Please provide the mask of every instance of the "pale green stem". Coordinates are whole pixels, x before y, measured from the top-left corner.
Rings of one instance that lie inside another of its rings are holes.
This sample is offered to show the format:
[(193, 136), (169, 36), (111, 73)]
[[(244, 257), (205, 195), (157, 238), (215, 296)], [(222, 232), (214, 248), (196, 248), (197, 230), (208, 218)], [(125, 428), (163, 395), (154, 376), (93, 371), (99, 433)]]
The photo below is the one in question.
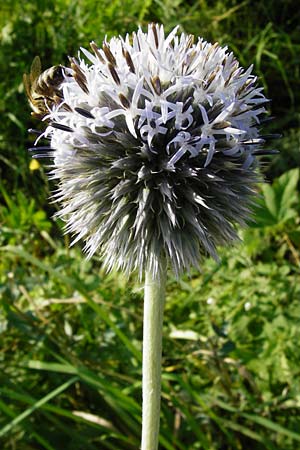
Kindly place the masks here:
[(163, 323), (163, 314), (165, 299), (166, 270), (164, 270), (159, 279), (153, 279), (152, 274), (148, 270), (145, 275), (144, 304), (143, 346), (143, 376), (142, 385), (143, 397), (142, 420), (142, 435), (141, 450), (157, 450), (158, 446), (160, 414), (161, 380), (162, 331)]

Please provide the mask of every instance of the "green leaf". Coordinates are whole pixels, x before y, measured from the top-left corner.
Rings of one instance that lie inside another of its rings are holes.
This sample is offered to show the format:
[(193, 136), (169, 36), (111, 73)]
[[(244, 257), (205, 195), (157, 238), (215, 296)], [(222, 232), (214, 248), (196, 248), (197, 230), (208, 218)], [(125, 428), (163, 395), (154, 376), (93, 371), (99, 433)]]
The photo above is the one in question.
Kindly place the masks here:
[(297, 217), (298, 213), (295, 207), (298, 201), (297, 186), (299, 179), (299, 168), (293, 169), (285, 173), (275, 180), (272, 185), (266, 184), (262, 185), (262, 191), (263, 197), (258, 198), (257, 205), (254, 209), (254, 223), (251, 228), (271, 227), (275, 227)]
[(282, 221), (286, 221), (291, 217), (287, 215), (290, 213), (289, 207), (290, 208), (296, 203), (298, 199), (297, 192), (297, 186), (299, 179), (299, 169), (297, 168), (289, 171), (283, 174), (278, 180), (278, 184), (282, 189), (282, 194), (281, 198), (279, 216)]
[(276, 194), (272, 187), (273, 186), (267, 185), (269, 184), (264, 184), (262, 187), (262, 191), (264, 195), (264, 198), (266, 206), (271, 214), (274, 218), (277, 218), (277, 214), (278, 210), (277, 203)]

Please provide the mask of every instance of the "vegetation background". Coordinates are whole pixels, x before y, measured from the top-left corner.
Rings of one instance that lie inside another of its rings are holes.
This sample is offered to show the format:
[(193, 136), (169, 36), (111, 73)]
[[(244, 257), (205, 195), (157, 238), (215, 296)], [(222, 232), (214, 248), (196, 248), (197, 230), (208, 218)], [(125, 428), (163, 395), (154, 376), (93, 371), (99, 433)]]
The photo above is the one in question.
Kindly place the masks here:
[(101, 43), (104, 37), (129, 32), (152, 21), (164, 23), (167, 31), (179, 23), (181, 30), (230, 46), (244, 67), (253, 63), (267, 96), (273, 100), (269, 109), (276, 119), (268, 125), (267, 132), (282, 132), (284, 137), (275, 145), (282, 153), (261, 165), (268, 183), (262, 186), (256, 210), (256, 220), (247, 231), (240, 231), (245, 244), (221, 251), (221, 265), (207, 259), (201, 274), (195, 273), (179, 282), (169, 279), (164, 329), (163, 382), (160, 448), (168, 450), (300, 449), (300, 226), (299, 213), (300, 111), (300, 27), (299, 6), (297, 0), (243, 0), (33, 0), (26, 2), (3, 0), (0, 7), (0, 112), (0, 224), (0, 448), (6, 450), (96, 450), (101, 449), (127, 450), (139, 448), (141, 399), (142, 289), (133, 278), (128, 282), (119, 274), (105, 275), (98, 259), (86, 261), (79, 247), (69, 248), (69, 236), (63, 236), (60, 223), (51, 220), (56, 206), (47, 202), (52, 186), (47, 180), (45, 168), (30, 158), (26, 149), (33, 144), (26, 129), (40, 126), (31, 119), (22, 84), (22, 74), (29, 71), (33, 56), (40, 55), (45, 68), (67, 61), (67, 55), (76, 55), (80, 46), (88, 47), (91, 40)]

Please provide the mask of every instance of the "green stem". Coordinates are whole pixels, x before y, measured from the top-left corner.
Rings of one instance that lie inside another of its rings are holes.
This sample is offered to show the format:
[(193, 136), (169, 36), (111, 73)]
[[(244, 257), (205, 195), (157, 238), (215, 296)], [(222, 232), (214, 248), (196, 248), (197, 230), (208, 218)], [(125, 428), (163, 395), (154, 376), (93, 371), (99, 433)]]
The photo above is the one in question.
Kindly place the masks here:
[(143, 341), (143, 379), (142, 384), (143, 398), (142, 421), (142, 437), (141, 450), (157, 450), (158, 446), (160, 414), (161, 380), (162, 331), (163, 325), (163, 314), (165, 298), (166, 269), (160, 275), (159, 279), (154, 279), (150, 271), (146, 271), (145, 278), (144, 301), (144, 318)]

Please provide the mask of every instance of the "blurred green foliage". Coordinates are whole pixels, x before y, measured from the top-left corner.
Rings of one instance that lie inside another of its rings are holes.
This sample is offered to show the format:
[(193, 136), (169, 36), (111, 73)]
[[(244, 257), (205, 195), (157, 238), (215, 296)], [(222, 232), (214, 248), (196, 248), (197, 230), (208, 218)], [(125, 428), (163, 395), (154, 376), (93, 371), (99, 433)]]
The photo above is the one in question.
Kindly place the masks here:
[(77, 247), (69, 249), (69, 237), (62, 238), (61, 225), (51, 219), (56, 206), (47, 204), (50, 190), (43, 166), (31, 162), (26, 150), (31, 144), (26, 128), (41, 126), (31, 119), (22, 84), (22, 74), (29, 71), (33, 56), (40, 55), (45, 68), (66, 61), (68, 55), (76, 55), (80, 46), (88, 47), (91, 40), (101, 43), (106, 35), (125, 34), (150, 21), (162, 22), (168, 31), (177, 24), (185, 31), (228, 46), (245, 67), (253, 63), (269, 97), (273, 99), (270, 109), (276, 118), (267, 131), (283, 132), (283, 137), (276, 146), (282, 152), (273, 159), (262, 161), (263, 170), (269, 182), (261, 187), (261, 195), (254, 207), (254, 220), (246, 231), (240, 231), (245, 245), (222, 251), (221, 264), (206, 260), (202, 274), (194, 273), (180, 281), (169, 279), (164, 329), (162, 416), (160, 448), (170, 450), (241, 450), (245, 449), (294, 450), (300, 447), (300, 380), (299, 376), (300, 256), (299, 186), (300, 140), (299, 124), (300, 82), (299, 64), (300, 46), (299, 9), (296, 1), (167, 0), (76, 0), (36, 0), (24, 3), (13, 0), (5, 0), (0, 7), (0, 112), (0, 224), (0, 447), (6, 450), (44, 449), (51, 450), (138, 449), (140, 435), (142, 308), (142, 290), (132, 279), (128, 282), (119, 274), (105, 275), (97, 258), (87, 262)]

